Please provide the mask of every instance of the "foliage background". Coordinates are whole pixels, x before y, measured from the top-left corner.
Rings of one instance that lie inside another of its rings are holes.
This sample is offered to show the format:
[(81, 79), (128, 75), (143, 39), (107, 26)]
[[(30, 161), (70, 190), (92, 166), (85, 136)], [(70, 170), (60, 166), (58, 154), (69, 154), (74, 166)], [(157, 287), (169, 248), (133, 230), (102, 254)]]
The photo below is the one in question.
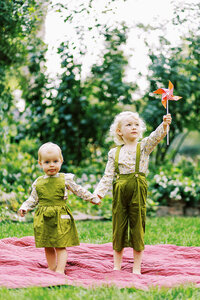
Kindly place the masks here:
[[(37, 165), (37, 149), (43, 143), (50, 140), (61, 145), (64, 157), (64, 163), (62, 171), (76, 173), (77, 181), (92, 191), (103, 174), (108, 152), (113, 143), (108, 136), (109, 127), (116, 113), (125, 110), (139, 111), (147, 125), (146, 136), (160, 124), (164, 110), (157, 97), (153, 96), (152, 91), (158, 88), (167, 86), (169, 78), (174, 84), (176, 94), (184, 98), (176, 103), (171, 110), (173, 121), (170, 132), (170, 147), (166, 147), (165, 141), (161, 142), (151, 156), (149, 183), (148, 214), (154, 214), (157, 204), (166, 204), (168, 199), (172, 197), (177, 201), (182, 200), (189, 206), (199, 206), (199, 165), (200, 146), (198, 133), (200, 124), (199, 60), (199, 3), (174, 3), (174, 13), (172, 24), (181, 28), (188, 28), (182, 36), (181, 43), (176, 46), (172, 45), (163, 34), (166, 30), (164, 22), (156, 26), (137, 24), (132, 25), (141, 35), (148, 49), (149, 69), (146, 78), (149, 84), (145, 92), (140, 91), (137, 81), (141, 76), (140, 72), (132, 82), (128, 82), (126, 75), (130, 58), (125, 52), (130, 31), (130, 25), (125, 21), (120, 23), (104, 24), (98, 14), (94, 18), (93, 27), (86, 27), (77, 24), (77, 20), (87, 17), (92, 17), (93, 1), (83, 1), (78, 10), (73, 8), (73, 4), (65, 5), (61, 2), (52, 6), (51, 1), (24, 0), (20, 1), (3, 0), (0, 4), (0, 139), (0, 183), (1, 219), (13, 218), (19, 206), (28, 196), (32, 182), (41, 172)], [(46, 68), (46, 54), (48, 47), (44, 42), (44, 19), (49, 8), (55, 10), (74, 26), (77, 40), (64, 40), (57, 49), (61, 62), (62, 72), (53, 79), (48, 75)], [(104, 41), (102, 50), (87, 76), (83, 76), (83, 61), (88, 49), (84, 39), (88, 31), (92, 33), (94, 40), (100, 38)], [(110, 219), (112, 196), (108, 194), (100, 208), (88, 204), (70, 194), (69, 203), (72, 209), (101, 215)], [(149, 36), (160, 29), (158, 46), (152, 45)], [(103, 14), (107, 14), (111, 7), (111, 0)], [(135, 94), (141, 95), (136, 99)]]

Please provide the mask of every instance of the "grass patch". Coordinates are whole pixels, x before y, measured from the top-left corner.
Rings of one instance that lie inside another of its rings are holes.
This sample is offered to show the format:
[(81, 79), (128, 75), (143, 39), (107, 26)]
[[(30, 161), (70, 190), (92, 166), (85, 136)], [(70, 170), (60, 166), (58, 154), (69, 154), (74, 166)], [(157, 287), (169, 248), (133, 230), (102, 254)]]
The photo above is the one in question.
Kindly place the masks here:
[(63, 300), (67, 299), (74, 300), (103, 300), (108, 299), (117, 300), (121, 299), (126, 300), (132, 299), (137, 300), (162, 300), (160, 299), (169, 300), (175, 299), (178, 300), (191, 300), (200, 299), (200, 290), (190, 285), (189, 287), (180, 286), (172, 289), (158, 288), (152, 288), (147, 291), (137, 290), (133, 288), (119, 289), (115, 287), (109, 287), (104, 286), (93, 289), (87, 289), (79, 287), (67, 286), (43, 288), (39, 287), (30, 288), (22, 289), (11, 289), (9, 290), (5, 288), (0, 288), (0, 300), (19, 300), (33, 300), (37, 299), (38, 300), (42, 299), (49, 300)]
[[(145, 240), (145, 244), (172, 244), (184, 246), (200, 246), (200, 218), (196, 217), (153, 217), (151, 218), (147, 218)], [(112, 221), (76, 221), (77, 230), (79, 234), (80, 242), (85, 243), (107, 243), (112, 241)], [(0, 238), (13, 237), (33, 236), (33, 223), (4, 222), (0, 222)]]
[[(27, 299), (39, 299), (52, 300), (56, 299), (60, 300), (65, 299), (75, 300), (82, 299), (92, 300), (119, 299), (130, 299), (139, 300), (137, 299), (151, 300), (168, 299), (166, 300), (176, 299), (180, 300), (185, 299), (200, 299), (200, 290), (191, 285), (189, 286), (181, 286), (171, 289), (166, 289), (152, 288), (148, 291), (137, 290), (133, 288), (119, 289), (115, 287), (106, 287), (104, 286), (92, 289), (87, 289), (79, 287), (67, 286), (60, 286), (45, 288), (38, 287), (22, 289), (12, 289), (0, 288), (0, 299), (13, 300), (18, 299), (22, 300)], [(192, 217), (166, 217), (158, 218), (147, 218), (145, 241), (146, 244), (172, 244), (184, 246), (200, 246), (200, 218)], [(81, 243), (107, 243), (112, 241), (112, 221), (77, 221), (76, 223)], [(21, 237), (29, 235), (33, 236), (33, 227), (32, 223), (24, 223), (2, 222), (0, 225), (0, 238), (13, 237)]]
[(196, 217), (159, 217), (161, 218), (155, 217), (157, 218), (151, 218), (147, 219), (146, 228), (145, 240), (145, 244), (173, 244), (179, 246), (200, 246), (200, 218)]

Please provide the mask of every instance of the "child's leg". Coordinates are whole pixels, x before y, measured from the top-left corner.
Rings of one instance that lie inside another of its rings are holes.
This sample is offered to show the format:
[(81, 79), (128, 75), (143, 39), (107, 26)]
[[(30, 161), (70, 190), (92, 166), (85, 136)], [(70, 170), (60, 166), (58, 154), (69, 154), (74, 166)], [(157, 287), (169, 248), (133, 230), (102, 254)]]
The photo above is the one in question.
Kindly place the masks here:
[(48, 268), (53, 271), (55, 271), (56, 267), (56, 253), (54, 248), (52, 247), (47, 247), (49, 248), (45, 248), (45, 252), (46, 258), (48, 264)]
[(114, 270), (119, 270), (121, 269), (121, 265), (122, 261), (123, 251), (125, 249), (123, 249), (119, 252), (115, 250), (113, 251), (114, 261)]
[(143, 251), (139, 251), (139, 252), (135, 250), (133, 250), (134, 254), (134, 260), (133, 273), (136, 274), (141, 274), (141, 266)]
[(66, 248), (54, 248), (56, 249), (57, 257), (57, 266), (55, 271), (62, 274), (66, 274), (64, 272), (67, 261), (68, 254), (67, 253)]

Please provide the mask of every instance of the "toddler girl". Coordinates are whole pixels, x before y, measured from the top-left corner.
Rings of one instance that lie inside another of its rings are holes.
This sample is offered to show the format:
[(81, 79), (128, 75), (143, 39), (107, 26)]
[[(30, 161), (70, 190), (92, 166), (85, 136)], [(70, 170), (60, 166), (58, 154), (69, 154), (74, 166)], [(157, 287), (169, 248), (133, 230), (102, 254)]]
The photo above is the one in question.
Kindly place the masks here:
[(33, 209), (37, 204), (37, 207), (34, 218), (34, 234), (36, 247), (44, 247), (49, 270), (64, 274), (64, 272), (67, 260), (67, 252), (65, 248), (67, 247), (79, 245), (79, 240), (74, 220), (70, 210), (66, 204), (67, 194), (68, 189), (78, 196), (85, 200), (96, 204), (100, 203), (99, 198), (95, 197), (91, 193), (75, 183), (73, 179), (74, 175), (69, 173), (65, 174), (59, 172), (63, 162), (63, 159), (60, 147), (52, 142), (43, 144), (39, 149), (38, 154), (38, 161), (45, 174), (42, 176), (36, 179), (32, 186), (32, 191), (30, 197), (22, 205), (19, 210), (19, 215), (24, 216), (27, 211)]
[(166, 136), (168, 126), (171, 124), (171, 115), (168, 114), (163, 117), (163, 121), (155, 131), (151, 133), (149, 137), (143, 138), (139, 144), (138, 140), (142, 137), (142, 134), (145, 129), (145, 125), (137, 113), (126, 111), (117, 115), (110, 129), (115, 142), (119, 146), (110, 150), (108, 154), (108, 160), (104, 175), (93, 193), (100, 198), (104, 197), (111, 185), (113, 185), (113, 198), (112, 211), (113, 233), (114, 266), (114, 270), (120, 270), (121, 266), (123, 251), (124, 247), (133, 247), (134, 259), (133, 273), (137, 274), (141, 274), (141, 267), (142, 255), (144, 248), (144, 239), (146, 212), (147, 184), (145, 174), (147, 173), (149, 156), (158, 143)]

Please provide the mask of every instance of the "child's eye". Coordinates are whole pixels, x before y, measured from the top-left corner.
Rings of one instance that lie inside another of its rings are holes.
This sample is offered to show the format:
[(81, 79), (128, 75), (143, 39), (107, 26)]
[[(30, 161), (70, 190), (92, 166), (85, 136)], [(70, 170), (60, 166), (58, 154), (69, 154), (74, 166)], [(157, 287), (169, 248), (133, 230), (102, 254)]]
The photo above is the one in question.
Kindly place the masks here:
[(131, 126), (130, 122), (128, 125), (127, 123), (127, 126)]
[(45, 161), (46, 164), (50, 163), (48, 162), (50, 161)]
[(55, 160), (54, 163), (57, 163), (58, 161), (59, 160)]

